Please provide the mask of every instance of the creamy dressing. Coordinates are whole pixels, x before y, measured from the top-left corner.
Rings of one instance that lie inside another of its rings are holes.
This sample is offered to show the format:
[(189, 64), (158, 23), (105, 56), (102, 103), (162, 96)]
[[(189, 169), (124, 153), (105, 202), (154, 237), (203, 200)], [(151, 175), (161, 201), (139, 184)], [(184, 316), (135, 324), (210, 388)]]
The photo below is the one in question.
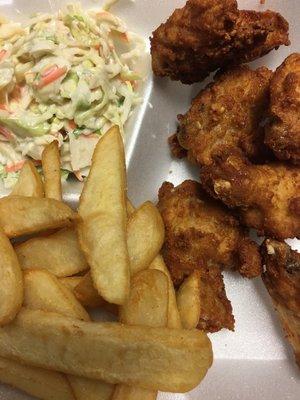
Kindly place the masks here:
[(69, 6), (55, 15), (45, 14), (37, 14), (25, 24), (15, 23), (1, 19), (0, 30), (0, 177), (7, 179), (9, 173), (16, 175), (17, 170), (21, 168), (21, 162), (29, 156), (39, 163), (44, 147), (56, 139), (61, 149), (62, 161), (62, 169), (75, 172), (78, 177), (87, 172), (95, 145), (99, 139), (112, 125), (117, 124), (123, 134), (125, 124), (133, 109), (140, 101), (137, 91), (138, 84), (144, 77), (141, 71), (136, 70), (136, 66), (146, 53), (144, 41), (135, 34), (128, 32), (124, 22), (106, 10), (93, 10), (83, 11), (78, 3)]

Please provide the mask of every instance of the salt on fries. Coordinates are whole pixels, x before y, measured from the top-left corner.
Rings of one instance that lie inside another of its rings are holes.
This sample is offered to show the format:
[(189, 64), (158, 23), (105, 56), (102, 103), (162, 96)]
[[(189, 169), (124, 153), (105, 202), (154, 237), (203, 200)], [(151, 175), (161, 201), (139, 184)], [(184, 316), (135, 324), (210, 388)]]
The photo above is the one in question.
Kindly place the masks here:
[[(155, 400), (158, 390), (173, 392), (185, 392), (195, 387), (205, 375), (212, 362), (211, 344), (205, 333), (192, 329), (198, 322), (199, 299), (196, 295), (197, 277), (192, 275), (182, 286), (177, 294), (178, 310), (175, 291), (168, 270), (159, 254), (164, 240), (164, 226), (159, 212), (150, 201), (135, 209), (126, 197), (126, 175), (123, 144), (118, 128), (114, 127), (98, 143), (94, 155), (90, 174), (84, 186), (78, 214), (61, 201), (60, 183), (57, 176), (51, 181), (59, 161), (59, 154), (55, 145), (49, 146), (43, 158), (45, 177), (45, 190), (33, 164), (26, 162), (11, 196), (0, 199), (0, 249), (2, 263), (0, 289), (0, 380), (45, 400)], [(120, 323), (93, 323), (85, 307), (98, 307), (112, 312), (119, 317)], [(36, 235), (12, 248), (9, 239), (29, 234)], [(49, 159), (53, 161), (52, 170)]]

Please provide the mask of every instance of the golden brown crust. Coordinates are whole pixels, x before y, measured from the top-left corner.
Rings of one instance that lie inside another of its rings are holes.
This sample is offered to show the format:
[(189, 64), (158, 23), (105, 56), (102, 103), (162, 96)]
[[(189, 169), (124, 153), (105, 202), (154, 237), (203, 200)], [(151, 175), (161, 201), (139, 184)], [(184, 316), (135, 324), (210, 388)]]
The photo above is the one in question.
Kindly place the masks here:
[(216, 75), (214, 82), (203, 89), (193, 101), (190, 110), (183, 116), (179, 116), (178, 141), (183, 148), (187, 149), (189, 159), (201, 165), (208, 165), (212, 163), (214, 154), (221, 152), (224, 146), (238, 148), (249, 158), (256, 161), (265, 159), (268, 151), (264, 145), (264, 131), (260, 124), (269, 100), (269, 81), (273, 72), (264, 67), (260, 68), (255, 71), (246, 66), (240, 66)]
[(189, 0), (183, 8), (175, 10), (165, 23), (161, 24), (153, 33), (151, 40), (152, 66), (154, 73), (159, 76), (167, 76), (175, 80), (180, 80), (184, 83), (191, 83), (202, 80), (211, 72), (229, 65), (236, 65), (256, 59), (283, 44), (288, 45), (288, 23), (280, 14), (270, 11), (263, 12), (247, 11), (238, 11), (236, 0)]
[(270, 89), (270, 122), (266, 128), (265, 142), (274, 152), (277, 157), (282, 160), (288, 160), (296, 164), (300, 164), (300, 53), (294, 53), (287, 58), (275, 72), (271, 80)]
[(228, 206), (238, 210), (242, 221), (246, 226), (257, 229), (260, 235), (265, 235), (282, 240), (288, 238), (296, 237), (300, 238), (300, 216), (299, 212), (300, 182), (300, 169), (294, 166), (290, 166), (279, 163), (271, 163), (264, 165), (254, 165), (247, 161), (240, 152), (236, 151), (223, 149), (222, 155), (215, 158), (215, 164), (202, 169), (201, 179), (203, 185), (210, 194), (221, 200)]
[(202, 268), (200, 272), (201, 279), (200, 284), (200, 301), (201, 307), (198, 328), (207, 332), (216, 332), (224, 328), (234, 331), (234, 317), (232, 313), (232, 308), (231, 303), (227, 298), (222, 274), (221, 273), (220, 268), (214, 265), (210, 264), (210, 266)]
[(187, 156), (187, 152), (179, 143), (178, 138), (176, 133), (175, 133), (168, 138), (168, 141), (172, 155), (176, 158), (183, 158)]
[(273, 301), (274, 306), (277, 311), (287, 337), (293, 348), (295, 353), (296, 361), (300, 368), (300, 254), (293, 250), (285, 243), (268, 239), (263, 243), (261, 251), (266, 269), (262, 276), (264, 283)]
[(187, 180), (175, 188), (171, 183), (165, 182), (159, 190), (159, 201), (158, 206), (165, 224), (165, 243), (163, 249), (163, 256), (172, 276), (173, 281), (177, 285), (194, 270), (204, 268), (211, 263), (223, 268), (240, 268), (244, 276), (251, 277), (259, 275), (261, 271), (261, 262), (257, 246), (246, 237), (244, 231), (239, 225), (238, 221), (221, 203), (214, 200), (208, 196), (197, 182)]

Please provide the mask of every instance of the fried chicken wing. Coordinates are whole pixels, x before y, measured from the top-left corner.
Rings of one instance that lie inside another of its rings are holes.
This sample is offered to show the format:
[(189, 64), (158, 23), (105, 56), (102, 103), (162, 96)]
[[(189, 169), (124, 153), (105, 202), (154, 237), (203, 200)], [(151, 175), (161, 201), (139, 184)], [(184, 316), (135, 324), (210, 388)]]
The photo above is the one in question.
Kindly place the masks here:
[(195, 269), (202, 269), (211, 264), (215, 264), (222, 268), (232, 268), (239, 269), (244, 276), (251, 277), (259, 275), (261, 271), (261, 262), (259, 252), (255, 243), (250, 240), (239, 225), (238, 220), (221, 204), (208, 196), (197, 182), (188, 180), (176, 187), (166, 181), (159, 190), (159, 201), (158, 206), (165, 224), (165, 243), (163, 249), (163, 256), (176, 286)]
[(209, 267), (204, 266), (201, 270), (200, 293), (199, 292), (201, 306), (199, 322), (197, 328), (209, 332), (216, 332), (224, 328), (234, 331), (234, 316), (233, 316), (231, 303), (226, 295), (225, 287), (221, 271), (219, 267), (210, 263)]
[(151, 40), (152, 68), (154, 73), (159, 76), (168, 76), (174, 80), (179, 80), (185, 83), (191, 83), (203, 80), (211, 72), (229, 65), (236, 65), (256, 59), (281, 45), (289, 45), (288, 32), (288, 22), (279, 14), (271, 11), (259, 12), (244, 10), (238, 10), (236, 0), (188, 0), (183, 8), (175, 10), (165, 23), (161, 24), (153, 33)]
[(266, 129), (265, 142), (274, 152), (277, 157), (282, 160), (288, 160), (296, 164), (300, 165), (300, 53), (295, 53), (287, 57), (283, 64), (277, 68), (271, 80), (270, 89), (270, 108), (271, 120)]
[(262, 246), (262, 253), (266, 270), (262, 275), (264, 283), (272, 299), (275, 308), (277, 312), (287, 338), (293, 348), (295, 355), (295, 359), (300, 368), (300, 254), (293, 250), (285, 243), (267, 239)]
[(221, 200), (229, 207), (236, 208), (239, 212), (242, 223), (249, 227), (257, 229), (260, 234), (281, 240), (294, 237), (300, 238), (300, 169), (295, 166), (291, 166), (276, 162), (263, 165), (252, 165), (240, 152), (231, 150), (227, 151), (224, 149), (221, 155), (215, 158), (215, 164), (210, 166), (204, 167), (201, 172), (201, 180), (204, 187), (211, 195)]
[(215, 80), (200, 92), (193, 101), (190, 110), (184, 115), (179, 116), (178, 140), (181, 146), (188, 151), (188, 156), (191, 161), (203, 165), (208, 165), (212, 163), (214, 153), (219, 153), (224, 146), (241, 149), (248, 158), (256, 161), (265, 159), (268, 151), (264, 145), (264, 128), (260, 124), (268, 104), (269, 84), (272, 72), (263, 66), (255, 71), (246, 66), (240, 66), (216, 75)]

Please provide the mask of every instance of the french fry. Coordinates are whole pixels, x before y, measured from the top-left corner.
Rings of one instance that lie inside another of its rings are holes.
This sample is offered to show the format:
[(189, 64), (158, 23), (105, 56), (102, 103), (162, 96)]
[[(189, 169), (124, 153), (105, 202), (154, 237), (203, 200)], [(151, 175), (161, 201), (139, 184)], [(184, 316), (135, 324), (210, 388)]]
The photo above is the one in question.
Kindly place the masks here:
[(187, 277), (181, 285), (177, 293), (177, 304), (183, 328), (186, 329), (193, 329), (197, 327), (199, 321), (201, 308), (200, 299), (200, 280), (201, 278), (199, 270), (195, 270), (189, 277)]
[(105, 300), (99, 295), (98, 291), (94, 287), (90, 272), (88, 272), (83, 276), (81, 280), (78, 284), (74, 289), (74, 294), (79, 302), (84, 306), (87, 307), (94, 308), (103, 306), (105, 302)]
[(164, 241), (164, 225), (160, 214), (156, 207), (150, 202), (146, 202), (140, 206), (129, 218), (127, 229), (127, 243), (130, 262), (130, 269), (132, 275), (148, 267), (160, 250)]
[(149, 390), (131, 386), (125, 385), (116, 385), (116, 387), (113, 394), (112, 400), (156, 400), (157, 396), (157, 391)]
[[(124, 306), (120, 307), (120, 321), (126, 324), (150, 326), (151, 327), (162, 327), (167, 326), (168, 320), (168, 278), (163, 272), (156, 270), (146, 270), (138, 273), (132, 278), (131, 285), (130, 296)], [(155, 400), (157, 396), (157, 391), (142, 389), (125, 385), (117, 385), (113, 396), (112, 400)]]
[(186, 392), (196, 387), (206, 373), (212, 362), (212, 355), (211, 344), (205, 333), (197, 330), (181, 330), (123, 325), (118, 323), (85, 322), (67, 318), (54, 313), (48, 313), (41, 311), (22, 309), (12, 323), (0, 328), (0, 356), (44, 368), (52, 369), (66, 373), (97, 379), (112, 383), (121, 383), (129, 385), (135, 385), (146, 389), (176, 392)]
[(174, 329), (180, 329), (182, 326), (180, 317), (177, 305), (176, 296), (175, 290), (171, 278), (170, 274), (167, 268), (161, 255), (158, 255), (151, 264), (149, 268), (161, 271), (168, 277), (169, 298), (168, 313), (168, 327)]
[(12, 321), (21, 307), (23, 299), (23, 281), (21, 269), (16, 255), (10, 242), (0, 229), (0, 325), (6, 324)]
[(84, 255), (79, 246), (76, 231), (72, 228), (66, 228), (44, 237), (35, 237), (15, 246), (15, 250), (18, 256), (22, 268), (25, 269), (41, 268), (46, 269), (58, 277), (65, 277), (79, 273), (88, 269), (88, 265)]
[(89, 322), (90, 318), (86, 311), (78, 301), (71, 291), (67, 288), (52, 274), (45, 270), (32, 269), (30, 270), (24, 271), (24, 306), (31, 309), (53, 312), (73, 318)]
[(168, 281), (165, 274), (156, 270), (146, 270), (138, 273), (132, 277), (130, 294), (128, 299), (124, 305), (120, 307), (119, 316), (121, 322), (130, 325), (141, 325), (153, 327), (160, 327), (167, 326), (168, 318)]
[(13, 188), (11, 195), (16, 195), (32, 197), (44, 197), (44, 191), (42, 179), (36, 168), (31, 160), (27, 160), (24, 165), (21, 171), (17, 182)]
[(134, 213), (135, 209), (135, 208), (129, 199), (127, 198), (126, 208), (127, 212), (127, 216), (129, 217)]
[(34, 396), (42, 400), (75, 400), (70, 385), (64, 375), (55, 371), (51, 371), (21, 364), (15, 361), (0, 357), (0, 380), (1, 382), (15, 387), (30, 395)]
[(76, 288), (83, 278), (82, 276), (70, 276), (68, 277), (63, 277), (59, 278), (59, 279), (62, 284), (73, 292), (74, 292), (75, 288)]
[[(130, 218), (127, 229), (127, 240), (129, 257), (131, 262), (130, 265), (130, 273), (132, 275), (141, 270), (147, 268), (160, 249), (164, 238), (164, 230), (162, 221), (159, 213), (155, 206), (150, 202), (146, 202), (133, 213)], [(93, 284), (91, 274), (87, 273), (84, 278), (75, 289), (75, 294), (78, 300), (84, 305), (90, 307), (94, 307), (103, 306), (104, 300), (98, 293)]]
[(78, 226), (79, 242), (90, 266), (93, 282), (100, 295), (109, 302), (120, 305), (124, 303), (129, 293), (130, 271), (129, 259), (126, 238), (126, 222), (127, 218), (126, 203), (126, 175), (124, 149), (122, 138), (117, 127), (112, 127), (99, 141), (93, 155), (92, 164), (89, 175), (80, 198), (79, 213), (83, 220)]
[(42, 164), (44, 179), (45, 197), (60, 200), (62, 199), (61, 174), (60, 171), (60, 156), (59, 149), (57, 141), (54, 141), (46, 146), (42, 154)]
[(85, 378), (77, 376), (68, 375), (68, 379), (75, 394), (76, 400), (110, 400), (114, 390), (114, 385), (98, 380)]
[[(44, 270), (29, 270), (24, 273), (25, 294), (24, 297), (24, 304), (27, 308), (49, 312), (56, 312), (62, 315), (80, 320), (90, 321), (90, 317), (77, 300), (70, 290), (65, 287), (55, 276)], [(76, 400), (85, 399), (93, 400), (91, 399), (109, 400), (113, 390), (113, 385), (96, 380), (70, 375), (66, 377), (70, 383), (75, 395)]]
[(53, 199), (18, 196), (8, 196), (0, 199), (0, 225), (3, 229), (5, 234), (10, 238), (12, 238), (45, 230), (59, 228), (69, 226), (78, 219), (77, 214), (69, 207), (63, 203)]

